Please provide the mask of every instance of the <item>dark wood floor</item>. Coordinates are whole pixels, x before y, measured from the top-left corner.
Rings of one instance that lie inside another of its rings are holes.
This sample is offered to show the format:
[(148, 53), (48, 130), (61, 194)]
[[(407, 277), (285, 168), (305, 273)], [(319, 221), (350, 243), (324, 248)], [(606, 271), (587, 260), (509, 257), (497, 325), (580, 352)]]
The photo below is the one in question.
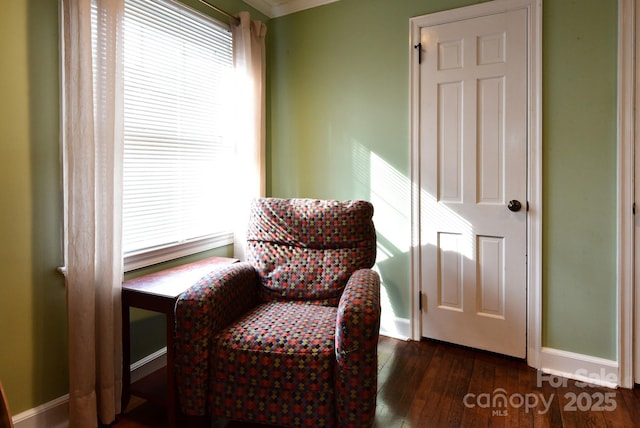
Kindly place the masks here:
[[(379, 374), (376, 428), (413, 427), (609, 427), (622, 428), (640, 427), (640, 389), (611, 389), (586, 386), (572, 381), (553, 378), (552, 382), (540, 381), (536, 371), (527, 366), (524, 361), (432, 341), (406, 342), (382, 337), (379, 344)], [(164, 427), (164, 410), (151, 404), (138, 402), (131, 403), (130, 408), (115, 426), (119, 428), (139, 428)], [(227, 428), (256, 428), (265, 426), (237, 423), (230, 423)]]

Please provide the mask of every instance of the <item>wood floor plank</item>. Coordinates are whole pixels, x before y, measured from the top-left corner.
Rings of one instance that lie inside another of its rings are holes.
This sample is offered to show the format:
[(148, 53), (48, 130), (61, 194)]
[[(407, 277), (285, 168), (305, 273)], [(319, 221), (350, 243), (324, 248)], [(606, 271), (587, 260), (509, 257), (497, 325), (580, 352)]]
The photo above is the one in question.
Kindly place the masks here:
[[(465, 396), (469, 389), (469, 383), (472, 376), (474, 361), (474, 356), (469, 350), (462, 348), (450, 348), (447, 353), (443, 351), (445, 345), (442, 345), (440, 354), (446, 360), (450, 360), (451, 363), (442, 392), (439, 405), (434, 413), (423, 413), (422, 418), (429, 418), (435, 422), (433, 426), (456, 427), (460, 426), (464, 409), (463, 405)], [(428, 397), (430, 393), (426, 392), (422, 393)]]
[(422, 379), (414, 379), (413, 382), (419, 384), (420, 396), (424, 404), (411, 415), (411, 426), (436, 426), (437, 418), (440, 412), (436, 413), (435, 409), (440, 409), (444, 407), (444, 394), (448, 381), (451, 375), (452, 360), (445, 357), (447, 356), (438, 350), (431, 359), (429, 367)]
[(542, 415), (544, 418), (544, 426), (549, 427), (562, 427), (562, 409), (559, 396), (560, 391), (548, 382), (538, 380), (538, 374), (536, 371), (536, 384), (540, 384), (542, 396), (547, 400), (552, 400), (551, 404), (547, 412)]
[(623, 389), (615, 390), (615, 409), (606, 412), (605, 415), (608, 427), (631, 426), (635, 423), (637, 425), (640, 420), (640, 388), (633, 389), (635, 390)]
[[(546, 404), (549, 400), (542, 392), (542, 388), (537, 387), (536, 376), (536, 371), (528, 366), (524, 363), (517, 365), (516, 380), (514, 387), (514, 393), (518, 392), (528, 394), (534, 394), (543, 404), (534, 409), (519, 411), (517, 420), (513, 426), (524, 427), (536, 427), (534, 426), (546, 427), (544, 420), (540, 418), (547, 410)], [(536, 426), (536, 417), (540, 419)]]
[(425, 367), (421, 362), (427, 357), (421, 348), (412, 343), (406, 343), (408, 345), (396, 348), (396, 352), (379, 374), (379, 384), (378, 403), (382, 406), (377, 413), (376, 425), (383, 427), (394, 427), (403, 425), (409, 410), (416, 389), (411, 380), (421, 378)]

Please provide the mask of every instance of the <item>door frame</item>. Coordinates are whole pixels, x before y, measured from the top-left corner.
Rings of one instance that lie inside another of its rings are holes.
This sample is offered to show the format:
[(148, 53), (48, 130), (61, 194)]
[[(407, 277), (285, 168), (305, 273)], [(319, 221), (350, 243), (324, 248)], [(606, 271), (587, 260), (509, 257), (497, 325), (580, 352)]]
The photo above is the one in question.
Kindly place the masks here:
[(421, 340), (421, 312), (420, 305), (421, 281), (420, 180), (420, 145), (419, 136), (420, 102), (420, 70), (418, 62), (418, 50), (413, 47), (420, 42), (421, 28), (515, 10), (527, 9), (529, 50), (528, 55), (528, 82), (527, 95), (528, 105), (527, 190), (528, 211), (526, 236), (527, 245), (527, 363), (533, 367), (539, 367), (542, 336), (542, 158), (542, 0), (496, 0), (476, 5), (439, 12), (410, 19), (410, 120), (411, 208), (411, 339)]
[(640, 383), (640, 292), (634, 293), (634, 284), (640, 284), (640, 226), (634, 213), (634, 202), (640, 189), (640, 185), (636, 186), (635, 171), (640, 171), (640, 153), (634, 153), (635, 141), (640, 141), (640, 113), (640, 77), (636, 77), (637, 59), (640, 52), (640, 0), (618, 0), (618, 80), (617, 91), (618, 99), (617, 190), (618, 196), (617, 219), (617, 338), (618, 382), (623, 387), (632, 388), (635, 382)]
[[(624, 168), (620, 173), (623, 181), (633, 190), (628, 190), (621, 196), (627, 200), (625, 206), (627, 215), (631, 218), (630, 230), (626, 229), (629, 221), (622, 221), (623, 228), (620, 232), (622, 236), (630, 236), (634, 234), (633, 243), (624, 247), (625, 254), (625, 260), (630, 260), (627, 266), (626, 280), (621, 287), (625, 297), (633, 297), (635, 288), (635, 326), (633, 325), (634, 307), (631, 298), (628, 299), (629, 303), (621, 317), (627, 327), (623, 331), (628, 335), (623, 337), (622, 347), (627, 363), (624, 367), (623, 374), (627, 375), (627, 387), (633, 387), (634, 383), (640, 384), (640, 215), (637, 215), (637, 206), (636, 201), (640, 201), (640, 149), (637, 145), (640, 140), (640, 78), (637, 74), (638, 70), (638, 60), (640, 53), (640, 0), (636, 0), (630, 5), (636, 9), (629, 12), (634, 20), (629, 39), (635, 43), (635, 51), (631, 51), (629, 58), (633, 58), (630, 68), (626, 73), (631, 75), (632, 91), (635, 95), (635, 116), (632, 124), (634, 131), (630, 140), (621, 141), (619, 158), (635, 159), (635, 163)], [(619, 13), (623, 13), (623, 5), (619, 5)], [(622, 92), (628, 88), (620, 88)], [(629, 0), (619, 0), (625, 3)]]

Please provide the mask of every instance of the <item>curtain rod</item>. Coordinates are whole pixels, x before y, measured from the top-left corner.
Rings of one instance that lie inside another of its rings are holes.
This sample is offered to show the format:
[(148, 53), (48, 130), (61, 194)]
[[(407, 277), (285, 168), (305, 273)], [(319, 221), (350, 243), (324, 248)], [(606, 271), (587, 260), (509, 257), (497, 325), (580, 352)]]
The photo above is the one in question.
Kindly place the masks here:
[(240, 20), (235, 16), (216, 6), (215, 6), (207, 1), (203, 0), (198, 0), (202, 3), (206, 5), (221, 14), (229, 18), (230, 21), (234, 22), (238, 22)]

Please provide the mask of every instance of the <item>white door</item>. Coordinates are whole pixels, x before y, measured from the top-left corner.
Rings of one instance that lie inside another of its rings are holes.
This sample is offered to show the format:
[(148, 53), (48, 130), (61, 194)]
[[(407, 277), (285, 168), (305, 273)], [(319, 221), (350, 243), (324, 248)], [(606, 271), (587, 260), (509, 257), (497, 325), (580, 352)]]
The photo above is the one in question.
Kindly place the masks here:
[(526, 315), (527, 127), (527, 10), (522, 9), (421, 28), (422, 62), (420, 69), (420, 161), (421, 327), (422, 336), (522, 358), (526, 356)]

